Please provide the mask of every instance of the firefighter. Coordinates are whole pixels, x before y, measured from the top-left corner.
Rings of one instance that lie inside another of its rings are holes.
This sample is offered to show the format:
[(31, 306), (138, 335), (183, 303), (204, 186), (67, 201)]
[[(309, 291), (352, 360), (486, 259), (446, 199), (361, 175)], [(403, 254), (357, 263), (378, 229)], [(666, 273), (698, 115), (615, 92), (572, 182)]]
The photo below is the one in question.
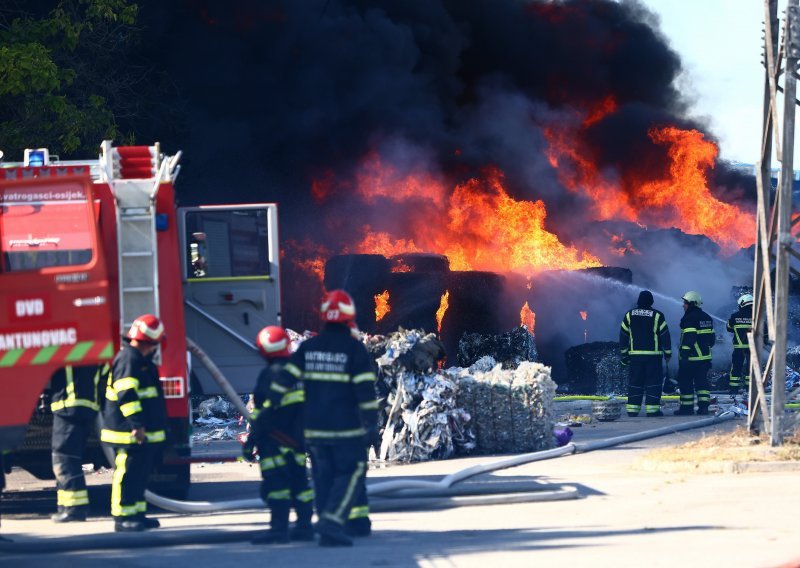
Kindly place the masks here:
[(102, 366), (68, 366), (56, 372), (51, 380), (52, 395), (50, 408), (53, 414), (52, 441), (52, 465), (57, 484), (57, 513), (51, 517), (54, 522), (59, 523), (86, 520), (89, 503), (88, 493), (82, 467), (82, 459), (88, 438), (94, 429), (100, 405), (99, 385), (101, 376), (106, 378), (109, 368), (107, 364)]
[[(254, 539), (252, 544), (271, 544), (286, 543), (292, 540), (313, 541), (315, 537), (312, 524), (313, 506), (313, 492), (309, 487), (306, 471), (306, 456), (303, 444), (303, 406), (304, 394), (300, 384), (287, 391), (276, 386), (281, 392), (280, 398), (271, 396), (270, 389), (289, 359), (291, 342), (285, 330), (276, 326), (268, 326), (261, 330), (256, 339), (257, 347), (268, 365), (259, 374), (254, 391), (253, 430), (245, 447), (245, 457), (257, 447), (262, 476), (261, 497), (268, 504), (270, 511), (270, 527), (267, 533)], [(289, 512), (293, 506), (297, 519), (295, 526), (289, 531)]]
[(344, 290), (334, 290), (326, 294), (321, 305), (321, 316), (324, 326), (320, 333), (302, 343), (285, 368), (283, 384), (293, 379), (303, 383), (305, 395), (305, 439), (310, 452), (318, 522), (316, 527), (320, 537), (319, 546), (352, 546), (352, 540), (345, 534), (344, 525), (348, 518), (362, 477), (366, 472), (367, 452), (367, 441), (377, 438), (377, 414), (378, 404), (375, 394), (375, 377), (370, 356), (364, 345), (352, 336), (348, 324), (355, 321), (356, 311), (353, 299)]
[(114, 445), (116, 453), (115, 469), (112, 481), (111, 512), (115, 520), (115, 530), (119, 532), (136, 532), (159, 527), (159, 520), (147, 518), (144, 496), (148, 478), (160, 453), (160, 448), (166, 439), (166, 413), (163, 393), (157, 368), (151, 360), (165, 336), (163, 324), (155, 315), (146, 314), (136, 318), (127, 334), (123, 347), (114, 359), (108, 380), (106, 392), (106, 402), (103, 414), (104, 426), (101, 432), (101, 441)]
[(653, 308), (654, 298), (650, 291), (644, 290), (639, 295), (636, 308), (629, 310), (623, 318), (619, 335), (619, 341), (622, 363), (629, 368), (628, 398), (626, 408), (628, 416), (635, 417), (640, 414), (643, 395), (646, 414), (649, 418), (663, 416), (660, 405), (664, 373), (662, 363), (662, 357), (668, 365), (672, 353), (670, 333), (663, 313)]
[[(352, 506), (345, 525), (345, 532), (348, 536), (357, 537), (365, 537), (371, 535), (371, 521), (369, 517), (369, 509), (368, 498), (366, 488), (366, 467), (357, 487)], [(377, 427), (372, 432), (377, 439), (367, 440), (367, 452), (371, 446), (375, 449), (376, 455), (380, 450), (380, 441), (377, 436), (378, 432)], [(352, 336), (361, 343), (361, 333), (355, 321), (351, 321), (348, 325)], [(377, 374), (377, 364), (374, 359), (370, 358), (373, 370)]]
[(730, 393), (734, 395), (741, 393), (744, 387), (745, 391), (749, 385), (749, 342), (747, 334), (752, 330), (753, 295), (749, 294), (743, 294), (737, 299), (738, 310), (731, 315), (727, 323), (727, 329), (732, 335), (733, 346), (732, 361), (729, 376), (729, 383)]
[(697, 415), (707, 415), (710, 402), (710, 396), (708, 376), (712, 360), (711, 350), (716, 340), (712, 318), (700, 308), (702, 301), (700, 294), (695, 291), (688, 291), (682, 298), (683, 302), (684, 314), (680, 322), (681, 331), (678, 378), (680, 393), (680, 407), (674, 415), (694, 415), (695, 393), (697, 397)]

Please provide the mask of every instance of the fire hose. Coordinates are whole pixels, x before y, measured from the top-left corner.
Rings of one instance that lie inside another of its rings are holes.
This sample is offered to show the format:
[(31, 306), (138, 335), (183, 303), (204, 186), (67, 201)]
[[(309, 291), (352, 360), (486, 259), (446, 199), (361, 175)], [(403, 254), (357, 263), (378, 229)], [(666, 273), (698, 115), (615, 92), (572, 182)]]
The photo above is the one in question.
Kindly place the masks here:
[[(559, 448), (523, 454), (485, 464), (476, 465), (445, 476), (437, 481), (411, 480), (406, 479), (378, 482), (367, 485), (367, 493), (371, 498), (370, 509), (375, 512), (414, 509), (437, 509), (463, 506), (573, 499), (579, 497), (577, 489), (570, 486), (553, 486), (531, 481), (513, 481), (482, 484), (464, 482), (477, 476), (557, 457), (596, 450), (714, 424), (734, 417), (734, 413), (726, 412), (718, 416), (620, 436), (604, 440), (585, 443), (569, 443)], [(168, 511), (186, 514), (197, 514), (250, 509), (264, 510), (266, 504), (259, 498), (224, 501), (220, 502), (175, 500), (147, 491), (145, 496), (148, 503)], [(188, 349), (203, 364), (220, 387), (245, 418), (251, 419), (248, 409), (219, 369), (198, 345), (187, 338)], [(110, 463), (114, 463), (112, 450), (107, 445), (104, 450)]]

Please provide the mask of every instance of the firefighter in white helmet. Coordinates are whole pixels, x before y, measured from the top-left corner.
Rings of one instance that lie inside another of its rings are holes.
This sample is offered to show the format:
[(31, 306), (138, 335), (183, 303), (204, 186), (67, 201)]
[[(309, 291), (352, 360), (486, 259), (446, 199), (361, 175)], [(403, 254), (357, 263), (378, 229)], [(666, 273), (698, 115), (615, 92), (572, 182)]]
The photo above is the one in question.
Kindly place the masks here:
[(747, 334), (751, 331), (752, 327), (753, 295), (747, 293), (740, 296), (737, 301), (738, 310), (729, 317), (727, 324), (727, 329), (732, 335), (733, 348), (732, 359), (729, 375), (729, 383), (730, 393), (735, 395), (741, 393), (744, 387), (745, 391), (749, 385), (749, 342)]
[[(278, 544), (296, 540), (313, 541), (315, 537), (312, 525), (313, 507), (313, 492), (309, 487), (306, 469), (306, 456), (303, 439), (303, 409), (304, 395), (301, 384), (285, 391), (276, 382), (291, 354), (291, 341), (285, 330), (277, 326), (269, 326), (259, 331), (255, 344), (266, 361), (266, 366), (259, 374), (254, 391), (253, 429), (244, 448), (245, 458), (252, 459), (253, 451), (257, 450), (262, 476), (261, 496), (270, 508), (270, 528), (266, 533), (254, 539), (252, 544)], [(295, 511), (297, 519), (295, 526), (289, 529), (289, 514), (292, 507)], [(275, 397), (271, 391), (273, 384), (281, 392)]]
[(164, 325), (155, 315), (145, 314), (136, 318), (124, 339), (125, 343), (114, 359), (106, 390), (106, 403), (103, 413), (104, 427), (101, 432), (101, 441), (110, 444), (115, 448), (116, 454), (111, 496), (111, 513), (115, 520), (115, 531), (120, 532), (136, 532), (159, 527), (158, 520), (145, 517), (146, 505), (144, 495), (148, 478), (160, 454), (160, 447), (166, 440), (166, 427), (167, 421), (163, 390), (160, 383), (158, 369), (151, 359), (165, 338)]
[(680, 393), (680, 407), (674, 414), (679, 415), (694, 415), (695, 393), (697, 397), (697, 415), (707, 415), (710, 402), (710, 394), (708, 376), (712, 359), (711, 350), (716, 340), (712, 318), (700, 308), (702, 301), (700, 294), (695, 291), (688, 291), (682, 298), (685, 313), (680, 322), (681, 334), (679, 352), (679, 367), (678, 378)]

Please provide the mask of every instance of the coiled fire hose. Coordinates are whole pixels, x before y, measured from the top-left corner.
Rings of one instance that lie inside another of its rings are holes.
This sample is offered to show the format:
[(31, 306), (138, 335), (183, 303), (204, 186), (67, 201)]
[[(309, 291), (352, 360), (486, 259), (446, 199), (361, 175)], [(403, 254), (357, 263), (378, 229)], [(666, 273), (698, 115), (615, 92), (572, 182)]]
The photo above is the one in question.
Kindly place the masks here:
[[(368, 485), (367, 494), (371, 497), (370, 508), (374, 512), (416, 509), (437, 509), (473, 505), (546, 501), (578, 498), (579, 494), (575, 487), (546, 484), (530, 481), (501, 481), (484, 484), (462, 482), (477, 476), (548, 459), (605, 448), (714, 424), (733, 418), (736, 414), (725, 412), (718, 416), (620, 436), (588, 443), (569, 443), (559, 448), (523, 454), (485, 464), (475, 465), (445, 476), (437, 481), (413, 480), (406, 479), (377, 482)], [(148, 490), (144, 496), (149, 503), (167, 511), (186, 514), (196, 514), (253, 509), (263, 510), (266, 504), (259, 498), (224, 501), (220, 502), (175, 500), (158, 495)], [(244, 417), (250, 420), (250, 414), (246, 406), (219, 369), (198, 345), (187, 338), (188, 349), (204, 365), (223, 391)], [(113, 449), (104, 445), (105, 454), (110, 463), (114, 463)]]

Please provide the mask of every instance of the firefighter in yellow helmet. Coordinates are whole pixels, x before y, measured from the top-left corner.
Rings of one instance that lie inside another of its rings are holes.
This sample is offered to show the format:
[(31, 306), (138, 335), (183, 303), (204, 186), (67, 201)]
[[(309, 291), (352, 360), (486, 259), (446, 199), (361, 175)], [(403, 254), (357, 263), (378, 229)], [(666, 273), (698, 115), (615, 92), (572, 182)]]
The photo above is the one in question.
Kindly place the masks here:
[(697, 291), (688, 291), (682, 298), (685, 313), (680, 322), (681, 332), (679, 355), (679, 365), (678, 380), (680, 392), (680, 407), (674, 414), (679, 415), (694, 415), (695, 394), (697, 395), (697, 415), (707, 415), (710, 402), (710, 395), (708, 375), (712, 359), (711, 350), (716, 340), (712, 318), (700, 308), (703, 300)]
[(753, 297), (750, 293), (741, 295), (736, 302), (739, 309), (730, 316), (727, 323), (727, 329), (732, 335), (733, 347), (732, 360), (729, 375), (729, 386), (731, 394), (738, 394), (749, 386), (749, 342), (747, 334), (752, 330)]

